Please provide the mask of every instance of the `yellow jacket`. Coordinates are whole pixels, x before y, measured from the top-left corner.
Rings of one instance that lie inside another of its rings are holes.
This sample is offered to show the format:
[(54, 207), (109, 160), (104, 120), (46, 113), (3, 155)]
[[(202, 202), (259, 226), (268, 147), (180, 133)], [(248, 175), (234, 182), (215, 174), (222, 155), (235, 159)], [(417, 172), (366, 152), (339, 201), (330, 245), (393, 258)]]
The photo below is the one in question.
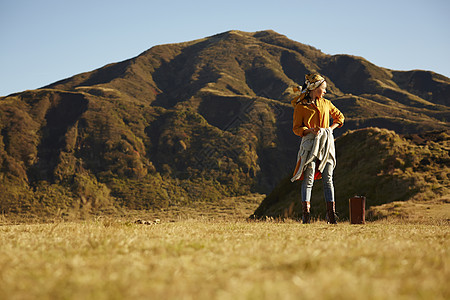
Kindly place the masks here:
[(330, 114), (333, 119), (333, 123), (338, 123), (341, 128), (344, 122), (344, 115), (328, 100), (322, 98), (316, 101), (317, 106), (314, 104), (304, 105), (300, 103), (296, 104), (295, 99), (291, 102), (294, 106), (293, 125), (293, 132), (297, 135), (302, 137), (305, 130), (311, 128), (319, 127), (320, 128), (326, 128), (330, 127)]

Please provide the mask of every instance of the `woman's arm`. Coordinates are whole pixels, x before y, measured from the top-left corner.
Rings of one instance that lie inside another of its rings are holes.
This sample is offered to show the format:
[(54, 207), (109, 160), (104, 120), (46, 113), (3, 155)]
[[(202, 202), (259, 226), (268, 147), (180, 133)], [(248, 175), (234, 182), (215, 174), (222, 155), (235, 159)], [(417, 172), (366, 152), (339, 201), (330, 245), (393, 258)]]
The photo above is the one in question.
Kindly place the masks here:
[(333, 130), (338, 127), (342, 127), (342, 126), (344, 122), (344, 115), (330, 102), (330, 114), (333, 119), (333, 124), (329, 127)]
[(293, 130), (294, 134), (295, 134), (302, 137), (308, 133), (310, 132), (305, 132), (309, 129), (303, 124), (303, 118), (302, 114), (300, 110), (300, 106), (298, 105), (294, 108), (293, 123)]
[(333, 130), (341, 125), (338, 123), (334, 123), (329, 127)]

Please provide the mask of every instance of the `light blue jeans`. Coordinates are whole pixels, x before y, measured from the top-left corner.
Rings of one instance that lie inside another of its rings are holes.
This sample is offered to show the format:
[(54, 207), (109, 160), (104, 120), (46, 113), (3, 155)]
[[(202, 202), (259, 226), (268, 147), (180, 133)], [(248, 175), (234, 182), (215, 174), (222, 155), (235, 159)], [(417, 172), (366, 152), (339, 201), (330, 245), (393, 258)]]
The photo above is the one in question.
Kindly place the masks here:
[[(311, 162), (305, 169), (304, 174), (304, 179), (301, 186), (302, 201), (311, 201), (311, 194), (314, 182), (314, 177), (316, 166), (316, 161)], [(333, 173), (333, 168), (331, 163), (326, 163), (322, 176), (324, 191), (325, 200), (328, 202), (335, 202), (334, 196)]]

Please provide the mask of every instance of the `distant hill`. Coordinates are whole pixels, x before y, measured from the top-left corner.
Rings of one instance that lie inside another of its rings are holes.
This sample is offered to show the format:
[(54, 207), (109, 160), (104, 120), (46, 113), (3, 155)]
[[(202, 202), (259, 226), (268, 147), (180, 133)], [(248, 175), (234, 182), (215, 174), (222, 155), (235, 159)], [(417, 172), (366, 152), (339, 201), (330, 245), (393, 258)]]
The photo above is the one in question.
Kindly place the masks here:
[[(366, 206), (368, 210), (375, 206), (396, 201), (415, 200), (428, 200), (439, 195), (445, 195), (450, 193), (450, 130), (441, 131), (401, 136), (392, 131), (376, 128), (366, 128), (348, 132), (336, 140), (336, 150), (338, 158), (334, 176), (336, 206), (339, 217), (348, 219), (348, 199), (357, 195), (366, 197)], [(268, 216), (276, 218), (301, 218), (301, 181), (291, 182), (289, 174), (280, 183), (262, 202), (253, 216), (259, 218)], [(315, 183), (311, 200), (312, 215), (317, 218), (325, 219), (325, 205), (323, 193), (322, 179)], [(375, 216), (368, 214), (369, 218)]]
[(230, 31), (202, 39), (184, 43), (156, 46), (134, 58), (56, 82), (40, 89), (27, 91), (0, 98), (0, 198), (0, 209), (5, 212), (53, 213), (72, 207), (81, 207), (91, 211), (112, 210), (118, 207), (142, 209), (184, 204), (197, 201), (214, 201), (225, 196), (245, 195), (250, 192), (269, 193), (294, 167), (299, 140), (292, 132), (292, 86), (303, 83), (305, 73), (318, 72), (326, 76), (329, 86), (327, 97), (346, 115), (346, 124), (335, 133), (341, 135), (350, 130), (369, 127), (386, 128), (400, 134), (420, 134), (427, 131), (441, 131), (448, 128), (450, 116), (450, 79), (436, 73), (424, 71), (395, 71), (378, 67), (363, 58), (349, 55), (329, 55), (272, 31), (264, 31), (253, 33)]

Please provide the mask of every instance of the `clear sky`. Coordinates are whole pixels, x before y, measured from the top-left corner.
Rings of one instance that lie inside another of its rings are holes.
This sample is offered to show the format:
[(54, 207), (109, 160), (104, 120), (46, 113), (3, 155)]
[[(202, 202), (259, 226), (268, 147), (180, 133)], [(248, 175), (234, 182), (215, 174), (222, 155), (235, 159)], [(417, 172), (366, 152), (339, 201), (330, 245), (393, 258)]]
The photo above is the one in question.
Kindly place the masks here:
[(379, 66), (397, 70), (425, 69), (450, 77), (450, 0), (336, 0), (304, 1), (274, 0), (270, 1), (204, 0), (197, 1), (157, 0), (0, 0), (0, 96), (29, 89), (34, 89), (80, 73), (93, 70), (110, 63), (125, 60), (136, 56), (155, 45), (188, 41), (209, 36), (229, 30), (256, 31), (271, 29), (293, 40), (313, 46), (328, 54), (348, 54), (361, 56)]

